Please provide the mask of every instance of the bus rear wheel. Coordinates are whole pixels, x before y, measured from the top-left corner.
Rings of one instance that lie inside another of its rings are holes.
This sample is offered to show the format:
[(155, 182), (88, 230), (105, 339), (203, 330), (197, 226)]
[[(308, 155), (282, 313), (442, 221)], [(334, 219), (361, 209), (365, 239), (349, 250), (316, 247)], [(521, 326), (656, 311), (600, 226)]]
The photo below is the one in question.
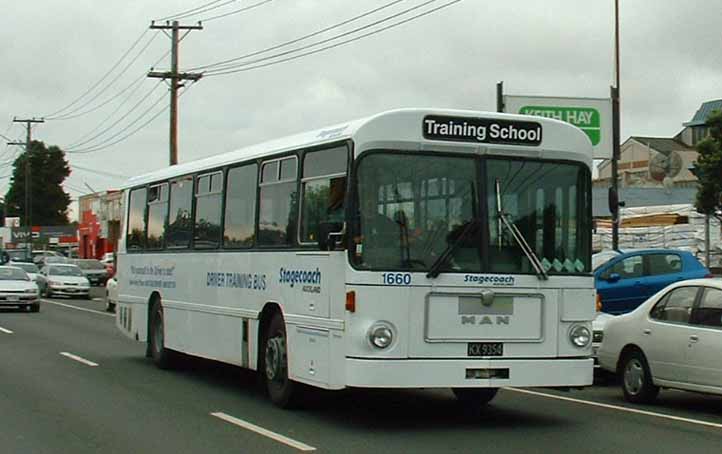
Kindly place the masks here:
[(150, 350), (150, 355), (154, 363), (161, 369), (169, 369), (172, 365), (172, 352), (165, 348), (164, 341), (164, 323), (163, 308), (159, 302), (155, 302), (151, 312), (151, 319), (149, 336)]
[(467, 413), (475, 415), (479, 413), (483, 408), (487, 404), (495, 397), (498, 391), (498, 388), (453, 388), (452, 390), (459, 403)]
[(284, 321), (280, 313), (275, 313), (265, 331), (262, 345), (261, 366), (260, 370), (264, 379), (270, 400), (277, 406), (283, 408), (292, 408), (298, 403), (299, 385), (288, 378), (287, 339)]

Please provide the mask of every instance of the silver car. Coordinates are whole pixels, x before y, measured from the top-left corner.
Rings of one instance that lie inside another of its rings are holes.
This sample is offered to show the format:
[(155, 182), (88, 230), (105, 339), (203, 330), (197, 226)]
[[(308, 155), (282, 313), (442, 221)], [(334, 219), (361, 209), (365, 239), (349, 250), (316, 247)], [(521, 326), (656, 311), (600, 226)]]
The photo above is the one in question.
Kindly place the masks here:
[(40, 271), (38, 278), (38, 285), (41, 291), (45, 296), (50, 297), (57, 295), (73, 297), (79, 297), (85, 299), (90, 299), (90, 283), (80, 268), (76, 265), (72, 264), (55, 263), (44, 266)]
[(35, 282), (31, 281), (26, 272), (19, 268), (10, 266), (0, 266), (0, 308), (24, 308), (35, 313), (39, 311), (39, 296), (38, 288)]
[(632, 312), (606, 320), (603, 340), (598, 352), (598, 358), (602, 368), (620, 375), (625, 400), (636, 403), (648, 403), (655, 399), (661, 387), (695, 391), (722, 395), (722, 292), (722, 279), (707, 279), (679, 281), (658, 292)]

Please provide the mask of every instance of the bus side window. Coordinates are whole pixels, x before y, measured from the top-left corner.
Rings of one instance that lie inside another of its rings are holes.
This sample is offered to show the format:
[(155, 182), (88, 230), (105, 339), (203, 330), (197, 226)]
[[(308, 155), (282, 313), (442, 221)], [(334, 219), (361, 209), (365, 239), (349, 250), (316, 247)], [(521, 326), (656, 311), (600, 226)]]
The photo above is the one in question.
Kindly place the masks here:
[(196, 202), (194, 236), (194, 247), (197, 249), (210, 249), (217, 248), (220, 242), (221, 226), (221, 206), (223, 186), (223, 172), (219, 171), (197, 176), (196, 195)]
[(257, 164), (252, 164), (233, 168), (228, 171), (226, 194), (224, 233), (223, 237), (224, 247), (230, 248), (253, 247), (255, 221), (257, 180)]
[(262, 177), (259, 186), (260, 193), (258, 229), (258, 244), (262, 246), (291, 246), (294, 240), (295, 224), (298, 203), (296, 190), (297, 182), (297, 156), (292, 156), (263, 163), (261, 173)]
[(192, 231), (192, 223), (191, 216), (192, 208), (193, 180), (191, 176), (187, 176), (171, 181), (168, 223), (165, 234), (165, 238), (166, 248), (173, 249), (189, 248)]
[(130, 192), (127, 238), (127, 248), (129, 251), (134, 250), (142, 250), (145, 248), (146, 228), (146, 208), (147, 188), (140, 188)]
[(323, 249), (327, 249), (328, 233), (341, 232), (345, 218), (344, 205), (346, 190), (346, 175), (348, 152), (346, 145), (333, 148), (309, 152), (305, 154), (303, 162), (303, 175), (301, 188), (302, 194), (302, 202), (299, 233), (299, 242), (303, 244), (321, 245)]
[(148, 199), (147, 244), (147, 249), (162, 249), (164, 244), (165, 224), (168, 207), (168, 183), (161, 183), (161, 184), (150, 186), (148, 195)]

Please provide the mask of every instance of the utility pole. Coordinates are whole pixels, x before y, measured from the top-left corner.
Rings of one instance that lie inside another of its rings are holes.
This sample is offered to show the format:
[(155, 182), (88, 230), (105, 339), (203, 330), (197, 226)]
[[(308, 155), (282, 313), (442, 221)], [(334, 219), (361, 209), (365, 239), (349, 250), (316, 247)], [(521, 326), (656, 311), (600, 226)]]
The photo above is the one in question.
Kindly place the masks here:
[[(31, 205), (32, 201), (31, 194), (31, 165), (29, 152), (32, 138), (31, 129), (33, 123), (44, 123), (44, 119), (20, 119), (14, 118), (13, 122), (26, 124), (25, 158), (25, 182), (24, 186), (25, 198), (25, 213), (26, 241), (26, 245), (28, 249), (28, 256), (30, 256), (31, 249), (30, 245), (32, 241), (32, 234), (31, 230), (32, 225), (31, 216), (32, 212)], [(22, 145), (22, 143), (11, 142), (10, 145)]]
[(620, 158), (620, 68), (619, 45), (619, 1), (615, 0), (615, 86), (611, 88), (613, 125), (613, 149), (611, 166), (611, 190), (617, 203), (612, 212), (612, 250), (618, 250), (619, 236), (619, 205), (618, 200), (619, 196), (618, 179), (618, 162)]
[[(153, 21), (149, 29), (156, 29), (165, 30), (171, 30), (171, 71), (159, 72), (152, 71), (148, 73), (148, 77), (155, 78), (170, 79), (170, 165), (177, 165), (178, 159), (177, 126), (178, 119), (177, 104), (177, 91), (184, 85), (179, 81), (184, 80), (198, 81), (203, 75), (200, 73), (178, 73), (178, 50), (179, 42), (192, 30), (202, 30), (203, 28), (200, 24), (196, 25), (179, 25), (179, 21), (173, 21), (164, 25), (157, 25)], [(185, 34), (179, 38), (179, 30), (186, 30)]]

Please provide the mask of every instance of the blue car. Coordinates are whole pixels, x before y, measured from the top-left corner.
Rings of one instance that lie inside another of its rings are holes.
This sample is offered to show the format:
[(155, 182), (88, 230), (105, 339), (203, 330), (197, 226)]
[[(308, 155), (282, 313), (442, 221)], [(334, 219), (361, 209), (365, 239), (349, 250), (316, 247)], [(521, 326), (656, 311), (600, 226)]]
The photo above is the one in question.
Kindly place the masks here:
[(596, 290), (601, 303), (601, 311), (612, 314), (623, 314), (633, 310), (651, 296), (668, 285), (681, 280), (712, 277), (710, 271), (699, 262), (690, 252), (667, 249), (624, 251), (606, 251), (595, 255), (593, 262)]

